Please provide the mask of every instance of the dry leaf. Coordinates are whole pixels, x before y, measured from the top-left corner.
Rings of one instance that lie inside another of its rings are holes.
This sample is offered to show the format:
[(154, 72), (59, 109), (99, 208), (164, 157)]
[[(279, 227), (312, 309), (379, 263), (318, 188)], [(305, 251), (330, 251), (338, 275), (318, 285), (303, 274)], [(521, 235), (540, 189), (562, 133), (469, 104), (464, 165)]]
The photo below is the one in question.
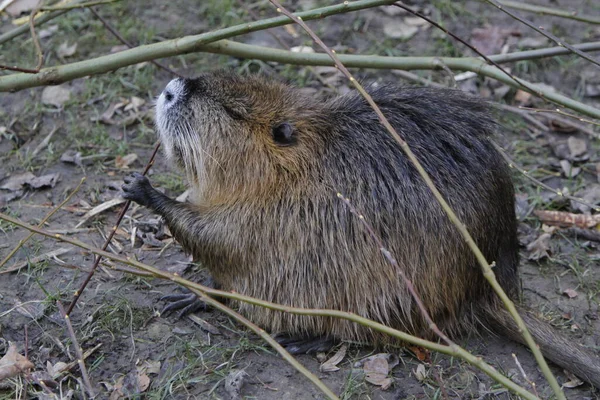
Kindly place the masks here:
[(495, 26), (486, 26), (488, 27), (474, 29), (471, 34), (471, 44), (480, 52), (485, 55), (495, 54), (499, 53), (503, 46), (509, 36), (519, 36), (520, 33), (511, 29), (506, 29)]
[(125, 106), (124, 111), (128, 111), (133, 110), (138, 111), (138, 108), (145, 104), (145, 100), (141, 98), (134, 96), (132, 96), (128, 104)]
[(563, 292), (563, 294), (567, 295), (570, 298), (574, 298), (578, 296), (578, 294), (575, 290), (571, 289), (565, 289)]
[(1, 380), (17, 376), (25, 370), (29, 369), (34, 368), (34, 364), (25, 357), (21, 355), (18, 351), (15, 342), (9, 342), (9, 346), (7, 351), (5, 355), (0, 359), (0, 382)]
[(425, 361), (429, 360), (430, 356), (430, 351), (422, 347), (416, 346), (410, 346), (409, 348), (415, 355), (419, 361)]
[(391, 378), (387, 378), (390, 370), (388, 362), (386, 358), (382, 357), (378, 357), (367, 361), (364, 364), (364, 368), (365, 376), (366, 381), (375, 385), (380, 386), (382, 390), (385, 390), (391, 386), (392, 382)]
[(126, 199), (120, 198), (115, 198), (101, 204), (88, 211), (82, 218), (82, 219), (74, 228), (78, 228), (82, 225), (89, 219), (96, 215), (101, 213), (115, 206), (126, 202)]
[(561, 160), (560, 163), (561, 168), (566, 178), (572, 178), (576, 176), (581, 172), (581, 168), (577, 167), (573, 167), (571, 163), (567, 160)]
[(414, 25), (410, 25), (403, 21), (399, 21), (396, 19), (389, 19), (384, 23), (383, 28), (384, 34), (388, 37), (394, 39), (407, 40), (411, 38), (419, 31), (419, 27)]
[(48, 86), (43, 89), (41, 99), (42, 103), (48, 105), (52, 105), (56, 107), (61, 107), (70, 99), (71, 93), (67, 86), (63, 85), (58, 86)]
[(313, 53), (315, 52), (313, 48), (308, 46), (297, 46), (290, 48), (291, 53), (292, 52), (299, 53)]
[(77, 47), (77, 43), (75, 43), (71, 46), (68, 45), (68, 42), (64, 42), (59, 46), (57, 50), (57, 54), (59, 58), (69, 57), (75, 54)]
[(47, 360), (46, 366), (46, 370), (47, 372), (53, 379), (58, 377), (63, 371), (67, 370), (69, 366), (67, 363), (61, 362), (60, 361), (53, 365), (48, 361)]
[(527, 259), (534, 260), (538, 260), (549, 256), (550, 241), (551, 235), (547, 233), (543, 233), (543, 234), (539, 236), (536, 240), (530, 243), (527, 247), (527, 249), (530, 253)]
[(569, 380), (569, 381), (563, 384), (562, 386), (568, 388), (574, 388), (583, 385), (584, 382), (582, 381), (570, 372), (566, 370), (563, 370), (563, 371)]
[(424, 381), (427, 377), (427, 372), (424, 365), (423, 364), (419, 364), (417, 367), (416, 371), (413, 371), (414, 374), (418, 381), (420, 382)]
[(344, 343), (336, 353), (336, 354), (322, 364), (321, 363), (320, 370), (323, 372), (332, 372), (336, 371), (340, 369), (337, 365), (345, 358), (347, 347)]
[(520, 104), (518, 105), (524, 106), (530, 104), (530, 101), (533, 95), (529, 93), (519, 89), (516, 93), (514, 97), (514, 100)]
[(121, 157), (122, 156), (117, 156), (115, 160), (115, 164), (117, 168), (122, 169), (128, 169), (131, 163), (132, 164), (136, 159), (137, 161), (138, 155), (135, 153), (131, 153)]
[(30, 181), (36, 177), (30, 172), (26, 172), (21, 174), (15, 175), (12, 176), (1, 185), (0, 189), (3, 189), (11, 191), (16, 191), (23, 190), (25, 183)]
[(574, 160), (578, 158), (587, 153), (587, 143), (585, 140), (570, 136), (567, 141), (568, 148), (570, 152), (571, 160)]
[(140, 392), (143, 392), (149, 387), (150, 383), (150, 378), (146, 374), (142, 372), (141, 374), (139, 371), (137, 376), (138, 382), (138, 388)]
[(61, 155), (60, 161), (67, 163), (72, 163), (79, 166), (82, 166), (82, 153), (74, 150), (68, 150)]
[(24, 12), (31, 11), (40, 5), (41, 0), (14, 0), (8, 4), (5, 8), (6, 12), (12, 17), (17, 17)]
[(31, 319), (36, 320), (43, 316), (46, 308), (46, 304), (42, 301), (34, 301), (22, 302), (15, 298), (13, 301), (14, 302), (15, 310), (21, 314)]
[(593, 215), (579, 214), (575, 214), (567, 212), (539, 210), (534, 210), (534, 214), (545, 224), (563, 227), (578, 227), (586, 229), (595, 227), (596, 225), (600, 224), (600, 214)]

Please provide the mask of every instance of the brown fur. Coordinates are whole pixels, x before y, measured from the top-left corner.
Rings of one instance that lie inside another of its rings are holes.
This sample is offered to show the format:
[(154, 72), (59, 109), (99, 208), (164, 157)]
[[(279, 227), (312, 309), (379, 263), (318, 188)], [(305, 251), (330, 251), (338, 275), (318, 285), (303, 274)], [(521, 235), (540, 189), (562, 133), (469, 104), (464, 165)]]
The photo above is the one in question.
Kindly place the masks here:
[[(167, 109), (164, 91), (157, 109), (157, 127), (168, 156), (184, 170), (193, 189), (192, 204), (181, 204), (153, 192), (131, 197), (163, 215), (176, 239), (206, 267), (222, 288), (276, 303), (298, 307), (335, 309), (352, 312), (421, 337), (434, 338), (395, 268), (385, 259), (361, 223), (335, 195), (344, 193), (374, 228), (414, 284), (430, 315), (442, 330), (453, 335), (483, 323), (518, 341), (518, 330), (502, 309), (469, 248), (397, 145), (362, 98), (355, 94), (324, 100), (305, 97), (292, 87), (258, 77), (243, 78), (229, 73), (214, 73), (169, 85), (178, 90)], [(385, 87), (369, 89), (382, 111), (415, 152), (428, 173), (490, 262), (495, 262), (495, 272), (502, 286), (513, 298), (517, 293), (518, 248), (513, 189), (507, 166), (488, 139), (496, 129), (484, 103), (453, 90)], [(266, 330), (300, 336), (330, 335), (335, 338), (380, 344), (396, 344), (390, 337), (340, 319), (292, 315), (240, 303), (240, 311)], [(600, 386), (599, 361), (570, 343), (529, 314), (526, 320), (547, 357)], [(276, 141), (273, 134), (283, 123), (294, 130), (289, 144)]]

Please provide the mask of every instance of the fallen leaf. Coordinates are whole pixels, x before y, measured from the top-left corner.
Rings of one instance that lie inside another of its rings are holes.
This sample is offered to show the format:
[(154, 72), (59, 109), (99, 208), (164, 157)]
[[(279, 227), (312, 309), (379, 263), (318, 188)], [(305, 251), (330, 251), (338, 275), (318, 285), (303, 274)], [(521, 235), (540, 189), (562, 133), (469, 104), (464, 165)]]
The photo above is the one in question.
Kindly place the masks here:
[(336, 371), (340, 369), (337, 365), (344, 359), (348, 347), (344, 344), (331, 358), (320, 365), (320, 371), (325, 372), (332, 372)]
[(42, 103), (48, 105), (52, 105), (60, 108), (69, 100), (71, 95), (71, 91), (64, 84), (59, 86), (49, 86), (45, 87), (42, 93), (41, 99)]
[(47, 307), (43, 301), (28, 301), (23, 303), (17, 299), (14, 299), (15, 310), (21, 314), (31, 319), (36, 320), (42, 317)]
[(414, 25), (409, 25), (403, 21), (399, 21), (396, 19), (389, 19), (384, 22), (383, 29), (385, 36), (394, 39), (407, 40), (411, 38), (419, 31), (419, 27)]
[(8, 178), (0, 187), (0, 189), (3, 189), (11, 191), (16, 191), (23, 190), (25, 183), (30, 181), (35, 178), (35, 175), (30, 172), (25, 172), (25, 173), (14, 175)]
[(416, 371), (413, 371), (414, 374), (418, 381), (420, 382), (424, 381), (427, 377), (427, 372), (424, 365), (423, 364), (419, 364), (417, 367)]
[(68, 150), (61, 155), (60, 161), (67, 163), (72, 163), (79, 166), (82, 166), (82, 153), (75, 150)]
[(578, 296), (578, 294), (575, 290), (571, 289), (566, 289), (563, 291), (563, 295), (564, 294), (570, 298), (574, 298)]
[(69, 57), (74, 55), (76, 51), (77, 47), (77, 42), (70, 46), (69, 47), (68, 42), (64, 42), (58, 47), (57, 52), (58, 57), (61, 58)]
[(369, 360), (364, 363), (365, 380), (368, 382), (381, 387), (382, 391), (387, 389), (392, 385), (392, 380), (388, 376), (390, 370), (389, 365), (386, 358), (380, 357)]
[(67, 363), (61, 362), (60, 361), (55, 364), (51, 364), (48, 360), (46, 366), (46, 370), (51, 377), (53, 378), (57, 378), (63, 371), (67, 370), (69, 366)]
[(559, 162), (564, 175), (568, 178), (572, 178), (576, 176), (581, 172), (581, 168), (577, 167), (573, 167), (571, 163), (567, 160), (562, 160)]
[[(587, 185), (585, 189), (580, 190), (573, 194), (580, 198), (589, 203), (596, 206), (600, 204), (600, 185), (596, 184), (590, 184), (592, 185)], [(582, 213), (588, 214), (592, 209), (589, 205), (578, 202), (571, 200), (571, 208)]]
[(19, 354), (15, 342), (9, 342), (9, 346), (7, 351), (5, 355), (0, 359), (0, 382), (1, 380), (17, 376), (22, 372), (28, 369), (34, 368), (34, 364), (25, 357)]
[(131, 163), (132, 164), (136, 159), (137, 161), (138, 155), (135, 153), (131, 153), (124, 156), (117, 156), (115, 160), (115, 164), (117, 168), (122, 169), (128, 169)]
[(60, 179), (60, 174), (55, 173), (53, 174), (49, 174), (33, 178), (30, 182), (25, 182), (25, 186), (27, 186), (33, 189), (40, 189), (49, 187), (53, 188)]
[(529, 253), (528, 259), (533, 260), (538, 260), (549, 256), (549, 252), (551, 235), (547, 233), (541, 235), (534, 241), (527, 246), (527, 250), (530, 254)]
[(6, 6), (5, 11), (12, 17), (19, 17), (22, 13), (26, 12), (31, 11), (39, 6), (42, 0), (15, 0)]
[(510, 29), (506, 29), (495, 26), (488, 26), (484, 28), (475, 28), (471, 33), (471, 44), (480, 52), (485, 55), (496, 54), (500, 52), (506, 41), (509, 36), (519, 36), (520, 32)]
[(137, 378), (138, 380), (138, 387), (140, 392), (143, 392), (149, 387), (150, 383), (150, 378), (146, 374), (142, 372), (138, 372)]
[(81, 220), (74, 228), (78, 228), (82, 225), (89, 219), (96, 215), (101, 213), (115, 206), (126, 202), (126, 199), (120, 198), (115, 198), (101, 204), (95, 207), (90, 210), (83, 216)]
[(584, 382), (582, 381), (570, 372), (566, 370), (563, 370), (563, 371), (569, 380), (569, 381), (563, 384), (562, 386), (568, 388), (574, 388), (583, 385)]
[(141, 98), (134, 96), (133, 95), (126, 106), (125, 105), (124, 111), (129, 111), (131, 110), (138, 111), (139, 107), (141, 107), (144, 103), (145, 105), (145, 100)]
[(236, 399), (241, 398), (241, 391), (243, 386), (245, 382), (245, 378), (249, 375), (243, 370), (238, 370), (232, 369), (228, 375), (225, 380), (225, 390), (229, 395), (232, 399)]
[(525, 106), (529, 104), (532, 97), (532, 94), (531, 94), (520, 89), (515, 93), (514, 100), (519, 103), (520, 106)]
[(297, 31), (294, 26), (295, 25), (290, 24), (289, 25), (285, 25), (284, 28), (292, 37), (296, 38), (300, 35), (297, 32)]
[(409, 348), (415, 355), (419, 361), (425, 361), (429, 359), (430, 355), (429, 351), (426, 349), (422, 347), (416, 346), (410, 346)]
[(572, 136), (568, 138), (567, 143), (570, 152), (571, 160), (574, 160), (588, 152), (587, 151), (587, 143), (585, 140), (581, 139)]

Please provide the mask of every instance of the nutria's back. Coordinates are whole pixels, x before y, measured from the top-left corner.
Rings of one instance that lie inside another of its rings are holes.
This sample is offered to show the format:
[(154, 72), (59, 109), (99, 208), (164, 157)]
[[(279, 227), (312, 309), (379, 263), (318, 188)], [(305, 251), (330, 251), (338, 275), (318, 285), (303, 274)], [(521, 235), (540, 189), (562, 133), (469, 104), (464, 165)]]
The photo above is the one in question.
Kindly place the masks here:
[[(399, 268), (410, 278), (433, 319), (441, 329), (451, 334), (482, 322), (503, 327), (503, 333), (519, 341), (519, 330), (499, 304), (470, 250), (400, 148), (365, 101), (353, 93), (325, 101), (304, 96), (295, 88), (256, 76), (246, 77), (220, 72), (188, 80), (172, 80), (157, 102), (157, 127), (168, 157), (184, 170), (195, 193), (191, 204), (180, 204), (155, 191), (141, 176), (129, 179), (125, 195), (163, 215), (177, 240), (207, 268), (221, 288), (289, 306), (346, 310), (422, 337), (433, 337), (401, 278)], [(518, 248), (513, 188), (507, 166), (490, 141), (496, 127), (486, 104), (457, 90), (387, 86), (368, 88), (372, 96), (395, 129), (404, 138), (451, 207), (465, 225), (493, 268), (501, 285), (513, 297), (517, 291)], [(323, 336), (385, 344), (390, 338), (344, 320), (288, 314), (240, 303), (240, 311), (266, 330), (302, 337)], [(599, 361), (557, 335), (550, 327), (530, 316), (526, 317), (534, 336), (553, 361), (600, 385)], [(364, 227), (337, 196), (340, 191), (362, 213), (397, 261), (397, 266), (390, 265)]]

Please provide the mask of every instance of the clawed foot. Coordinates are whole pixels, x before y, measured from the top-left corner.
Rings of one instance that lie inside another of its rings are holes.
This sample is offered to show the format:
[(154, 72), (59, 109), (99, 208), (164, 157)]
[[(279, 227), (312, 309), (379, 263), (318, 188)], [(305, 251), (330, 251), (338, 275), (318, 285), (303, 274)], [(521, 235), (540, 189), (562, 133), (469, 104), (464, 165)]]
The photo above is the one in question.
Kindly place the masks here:
[(201, 300), (193, 293), (189, 293), (177, 294), (173, 293), (162, 297), (158, 300), (170, 302), (160, 311), (162, 316), (174, 311), (181, 310), (178, 315), (180, 318), (200, 310), (206, 310), (208, 306), (205, 302)]
[(133, 201), (144, 206), (149, 206), (152, 194), (155, 191), (147, 177), (137, 172), (133, 172), (124, 178), (124, 183), (122, 186), (123, 198)]
[(300, 354), (308, 354), (320, 352), (326, 352), (336, 345), (337, 341), (331, 337), (325, 336), (307, 338), (295, 337), (287, 335), (280, 335), (273, 338), (290, 353), (295, 355)]
[[(165, 301), (170, 302), (161, 310), (161, 315), (166, 315), (166, 314), (174, 311), (181, 310), (178, 316), (180, 318), (200, 310), (207, 310), (208, 306), (205, 302), (200, 299), (193, 293), (186, 289), (186, 293), (174, 293), (166, 295), (160, 298), (159, 301)], [(204, 286), (215, 289), (217, 289), (219, 285), (209, 276), (202, 282)]]

